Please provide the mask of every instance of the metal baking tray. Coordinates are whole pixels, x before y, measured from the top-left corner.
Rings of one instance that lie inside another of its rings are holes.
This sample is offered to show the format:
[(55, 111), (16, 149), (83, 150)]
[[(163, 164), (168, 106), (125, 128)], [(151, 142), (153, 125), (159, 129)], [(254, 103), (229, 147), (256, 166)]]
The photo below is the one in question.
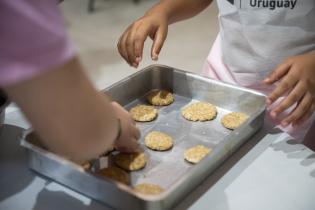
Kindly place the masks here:
[[(149, 160), (145, 168), (139, 171), (131, 173), (131, 184), (146, 182), (157, 184), (166, 189), (163, 193), (153, 196), (139, 194), (133, 191), (130, 187), (108, 179), (99, 177), (83, 170), (83, 168), (67, 160), (48, 151), (40, 145), (32, 133), (25, 135), (21, 144), (28, 149), (30, 157), (29, 162), (30, 168), (64, 185), (85, 195), (118, 209), (154, 210), (161, 209), (170, 209), (183, 198), (189, 192), (199, 184), (218, 166), (257, 131), (263, 124), (265, 108), (265, 96), (257, 92), (244, 88), (233, 86), (191, 73), (166, 66), (158, 65), (152, 65), (120, 81), (104, 90), (111, 98), (129, 109), (137, 104), (146, 104), (145, 95), (153, 89), (166, 89), (174, 93), (175, 101), (170, 106), (158, 107), (159, 111), (158, 118), (151, 122), (137, 124), (141, 131), (141, 137), (140, 141), (143, 146), (143, 137), (149, 132), (153, 130), (163, 131), (171, 135), (174, 141), (174, 147), (169, 151), (164, 152), (152, 151), (144, 148)], [(193, 122), (185, 120), (181, 115), (181, 108), (193, 101), (199, 101), (210, 102), (218, 107), (218, 115), (214, 120), (206, 122)], [(199, 144), (213, 148), (212, 152), (196, 165), (192, 165), (184, 160), (183, 155), (186, 148)], [(233, 131), (226, 129), (221, 125), (220, 120), (223, 115), (232, 111), (246, 112), (250, 117), (243, 125)]]

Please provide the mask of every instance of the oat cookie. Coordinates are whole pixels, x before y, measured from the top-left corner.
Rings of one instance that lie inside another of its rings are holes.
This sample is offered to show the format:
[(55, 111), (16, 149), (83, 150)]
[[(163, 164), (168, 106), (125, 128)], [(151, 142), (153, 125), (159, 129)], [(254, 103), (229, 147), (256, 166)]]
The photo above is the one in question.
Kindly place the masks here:
[(165, 190), (159, 186), (160, 185), (146, 183), (142, 183), (142, 184), (135, 185), (134, 187), (135, 191), (145, 194), (150, 195), (154, 195), (159, 194)]
[(153, 131), (151, 132), (145, 136), (144, 142), (147, 147), (153, 150), (163, 151), (168, 150), (173, 147), (173, 142), (172, 137), (162, 132), (157, 131)]
[(113, 166), (110, 167), (102, 169), (98, 172), (100, 174), (98, 175), (104, 176), (119, 182), (123, 183), (127, 185), (130, 183), (130, 178), (129, 174), (125, 171), (117, 167)]
[(237, 128), (249, 118), (249, 116), (244, 113), (240, 112), (232, 112), (222, 117), (221, 122), (222, 125), (227, 128), (233, 130)]
[(166, 90), (162, 90), (154, 89), (156, 90), (152, 90), (147, 97), (148, 102), (153, 105), (161, 106), (165, 106), (170, 104), (173, 103), (174, 99), (173, 94)]
[(144, 122), (152, 121), (153, 120), (157, 117), (158, 111), (153, 106), (143, 105), (138, 105), (132, 108), (131, 107), (130, 113), (133, 119), (137, 121)]
[(114, 156), (114, 161), (116, 165), (125, 170), (130, 171), (134, 171), (142, 169), (146, 165), (147, 159), (144, 153), (119, 153), (118, 155)]
[(211, 120), (215, 118), (217, 114), (217, 110), (215, 106), (209, 103), (201, 102), (196, 102), (182, 109), (182, 114), (185, 119), (192, 121), (207, 121)]
[(185, 160), (189, 161), (188, 162), (196, 164), (197, 163), (203, 159), (207, 154), (211, 152), (212, 149), (210, 148), (208, 148), (202, 145), (199, 145), (192, 147), (186, 150), (184, 153)]

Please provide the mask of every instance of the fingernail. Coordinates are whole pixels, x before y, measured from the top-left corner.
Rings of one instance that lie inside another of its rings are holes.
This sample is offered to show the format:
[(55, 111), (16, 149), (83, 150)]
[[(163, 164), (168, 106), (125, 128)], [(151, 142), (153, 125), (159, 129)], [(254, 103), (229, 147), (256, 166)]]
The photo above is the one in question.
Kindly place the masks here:
[(136, 57), (136, 61), (137, 63), (141, 62), (142, 58), (143, 57)]
[(269, 106), (271, 104), (271, 100), (268, 98), (267, 97), (266, 102)]
[(157, 61), (158, 60), (158, 56), (157, 55), (153, 55), (152, 58), (152, 60)]
[(277, 115), (278, 114), (274, 111), (273, 112), (272, 110), (271, 115), (274, 119)]
[(284, 127), (287, 127), (289, 123), (286, 121), (284, 121), (280, 124)]
[(269, 82), (270, 80), (270, 78), (267, 78), (262, 81), (264, 82)]

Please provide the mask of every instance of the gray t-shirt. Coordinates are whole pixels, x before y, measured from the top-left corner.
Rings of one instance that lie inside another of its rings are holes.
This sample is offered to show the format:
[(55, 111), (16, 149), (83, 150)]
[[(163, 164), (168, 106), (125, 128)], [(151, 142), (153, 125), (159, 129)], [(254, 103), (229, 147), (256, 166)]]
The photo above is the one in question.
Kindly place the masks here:
[(315, 50), (315, 0), (217, 0), (219, 12), (221, 47), (223, 56), (223, 61), (229, 69), (238, 83), (245, 86), (249, 86), (262, 80), (279, 64), (285, 59), (290, 56), (296, 55)]

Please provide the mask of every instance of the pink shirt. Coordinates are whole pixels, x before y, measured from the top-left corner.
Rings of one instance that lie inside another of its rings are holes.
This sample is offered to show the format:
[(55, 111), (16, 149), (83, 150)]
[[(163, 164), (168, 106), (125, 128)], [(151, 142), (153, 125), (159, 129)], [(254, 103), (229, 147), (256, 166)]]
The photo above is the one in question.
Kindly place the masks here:
[(0, 87), (11, 85), (18, 82), (29, 79), (52, 68), (65, 62), (75, 55), (72, 44), (66, 34), (62, 17), (58, 7), (58, 1), (54, 0), (1, 0), (0, 3)]

